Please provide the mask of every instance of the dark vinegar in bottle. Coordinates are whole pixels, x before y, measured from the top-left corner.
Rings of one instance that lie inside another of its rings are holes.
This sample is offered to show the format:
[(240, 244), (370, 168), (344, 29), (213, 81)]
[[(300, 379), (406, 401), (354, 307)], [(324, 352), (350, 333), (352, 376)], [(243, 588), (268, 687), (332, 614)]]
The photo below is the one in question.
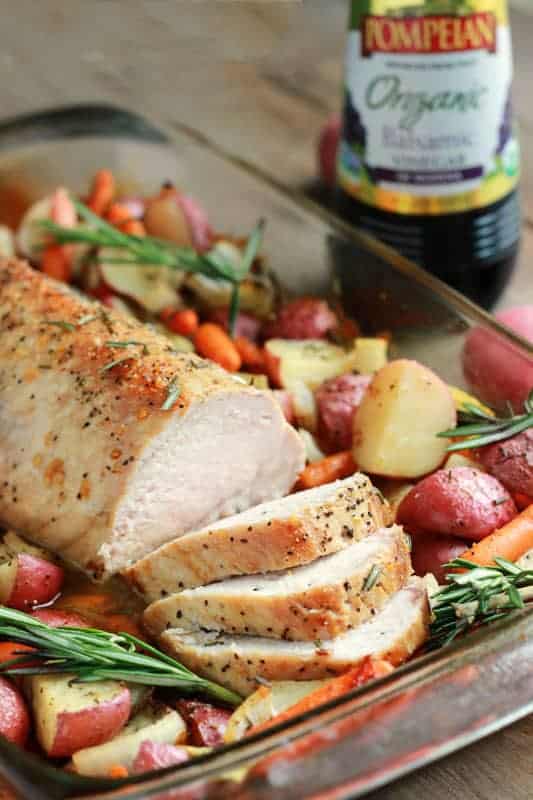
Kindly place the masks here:
[(488, 308), (499, 298), (513, 270), (520, 241), (520, 212), (518, 190), (520, 154), (513, 123), (511, 101), (512, 69), (511, 39), (506, 0), (353, 0), (347, 49), (344, 94), (343, 127), (337, 165), (337, 208), (345, 217)]

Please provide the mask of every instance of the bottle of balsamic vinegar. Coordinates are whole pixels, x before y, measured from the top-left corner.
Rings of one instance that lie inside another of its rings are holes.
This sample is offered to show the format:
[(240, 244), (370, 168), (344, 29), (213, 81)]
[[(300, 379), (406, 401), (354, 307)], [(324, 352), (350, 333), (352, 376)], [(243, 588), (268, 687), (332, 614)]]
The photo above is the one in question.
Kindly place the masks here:
[(488, 308), (498, 299), (513, 270), (520, 240), (520, 213), (518, 193), (520, 158), (511, 105), (512, 65), (511, 37), (506, 0), (352, 0), (346, 59), (343, 124), (337, 164), (337, 208), (346, 217)]

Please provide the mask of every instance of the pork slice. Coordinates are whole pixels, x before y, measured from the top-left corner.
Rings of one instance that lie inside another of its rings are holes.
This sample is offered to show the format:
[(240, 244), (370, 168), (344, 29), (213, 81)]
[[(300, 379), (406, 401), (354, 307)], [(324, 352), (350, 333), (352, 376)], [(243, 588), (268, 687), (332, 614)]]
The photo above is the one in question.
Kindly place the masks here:
[(407, 585), (392, 596), (380, 613), (364, 624), (333, 639), (311, 642), (275, 640), (264, 637), (222, 635), (215, 632), (190, 632), (179, 629), (170, 629), (161, 634), (160, 641), (164, 649), (194, 671), (245, 696), (253, 692), (260, 681), (323, 679), (342, 673), (361, 662), (367, 655), (386, 659), (395, 665), (404, 662), (427, 638), (430, 612), (425, 586), (421, 578), (411, 578)]
[(190, 630), (204, 629), (292, 640), (330, 639), (369, 619), (385, 604), (391, 595), (404, 585), (412, 570), (408, 540), (399, 526), (383, 529), (337, 553), (319, 558), (310, 564), (290, 570), (262, 575), (240, 577), (177, 593), (148, 607), (144, 615), (145, 627), (155, 636), (174, 626)]
[(149, 603), (185, 588), (192, 588), (229, 577), (281, 570), (308, 563), (321, 556), (339, 551), (376, 529), (391, 523), (391, 517), (388, 505), (366, 476), (357, 474), (349, 478), (263, 504), (169, 543), (142, 560), (126, 571), (125, 576)]
[(143, 325), (89, 301), (16, 260), (0, 261), (0, 523), (23, 532), (28, 538), (69, 560), (101, 579), (139, 559), (168, 540), (260, 502), (282, 496), (289, 490), (303, 465), (303, 450), (296, 432), (285, 421), (277, 403), (270, 396), (243, 385), (219, 367), (192, 354), (175, 353), (169, 341)]

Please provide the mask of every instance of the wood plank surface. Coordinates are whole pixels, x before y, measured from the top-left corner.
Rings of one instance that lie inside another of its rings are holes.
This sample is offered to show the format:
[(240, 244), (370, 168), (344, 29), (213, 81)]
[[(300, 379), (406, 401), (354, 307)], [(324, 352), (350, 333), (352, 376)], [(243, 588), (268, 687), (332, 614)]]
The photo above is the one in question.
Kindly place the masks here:
[[(176, 125), (185, 124), (203, 132), (230, 151), (251, 160), (289, 184), (304, 186), (315, 173), (314, 145), (319, 131), (328, 114), (338, 109), (347, 16), (347, 0), (286, 0), (193, 2), (173, 0), (67, 0), (1, 0), (0, 63), (3, 78), (1, 116), (7, 116), (69, 102), (106, 101), (122, 104)], [(531, 749), (533, 742), (533, 719), (529, 718), (494, 736), (372, 795), (374, 800), (523, 800), (533, 797)], [(533, 302), (533, 284), (530, 265), (533, 261), (533, 106), (531, 90), (533, 67), (533, 17), (518, 9), (512, 13), (516, 69), (515, 104), (522, 131), (524, 158), (524, 242), (519, 269), (503, 303)], [(532, 0), (520, 0), (526, 10)]]

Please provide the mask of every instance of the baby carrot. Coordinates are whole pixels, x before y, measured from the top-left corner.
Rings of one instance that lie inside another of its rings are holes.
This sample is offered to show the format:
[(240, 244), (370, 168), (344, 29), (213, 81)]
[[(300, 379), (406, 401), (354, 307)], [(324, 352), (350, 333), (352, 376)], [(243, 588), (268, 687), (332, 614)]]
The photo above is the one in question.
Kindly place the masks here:
[(239, 370), (242, 362), (239, 353), (234, 344), (226, 332), (218, 325), (214, 323), (205, 323), (200, 325), (195, 335), (194, 340), (195, 347), (199, 354), (217, 363), (225, 369), (231, 372), (235, 372)]
[(160, 317), (168, 329), (173, 332), (183, 336), (190, 336), (194, 334), (198, 328), (199, 324), (198, 315), (194, 309), (187, 308), (182, 310), (166, 309), (162, 311)]
[(514, 562), (529, 550), (533, 548), (533, 505), (530, 505), (519, 514), (506, 524), (475, 544), (469, 549), (459, 556), (481, 566), (493, 565), (495, 557), (501, 557)]
[(108, 770), (108, 777), (114, 779), (127, 778), (129, 774), (127, 769), (124, 765), (120, 764), (115, 764), (110, 766)]
[(243, 365), (247, 367), (250, 371), (264, 371), (265, 367), (263, 352), (256, 344), (246, 337), (242, 336), (237, 336), (234, 340), (234, 344), (241, 358)]
[(3, 642), (0, 642), (0, 664), (3, 664), (11, 660), (20, 656), (22, 652), (32, 652), (34, 648), (20, 643), (7, 641)]
[(118, 202), (113, 202), (108, 209), (106, 213), (106, 217), (107, 221), (114, 225), (118, 226), (132, 219), (132, 213), (128, 207)]
[(115, 194), (115, 180), (111, 171), (106, 169), (102, 169), (97, 171), (94, 177), (89, 196), (87, 200), (87, 206), (96, 214), (103, 215), (111, 203)]
[(343, 674), (328, 681), (287, 709), (261, 724), (254, 726), (248, 731), (248, 735), (254, 734), (291, 719), (339, 697), (373, 679), (385, 676), (393, 670), (393, 666), (387, 661), (366, 657), (360, 664)]
[(142, 237), (146, 235), (146, 230), (144, 225), (142, 221), (134, 219), (129, 219), (121, 224), (119, 227), (122, 232), (129, 235)]
[(300, 475), (297, 485), (299, 489), (310, 489), (340, 479), (348, 477), (356, 471), (356, 466), (351, 451), (341, 451), (306, 466)]
[(44, 249), (42, 256), (41, 269), (43, 273), (62, 282), (69, 283), (72, 276), (72, 261), (71, 250), (68, 245), (59, 245), (50, 245)]

